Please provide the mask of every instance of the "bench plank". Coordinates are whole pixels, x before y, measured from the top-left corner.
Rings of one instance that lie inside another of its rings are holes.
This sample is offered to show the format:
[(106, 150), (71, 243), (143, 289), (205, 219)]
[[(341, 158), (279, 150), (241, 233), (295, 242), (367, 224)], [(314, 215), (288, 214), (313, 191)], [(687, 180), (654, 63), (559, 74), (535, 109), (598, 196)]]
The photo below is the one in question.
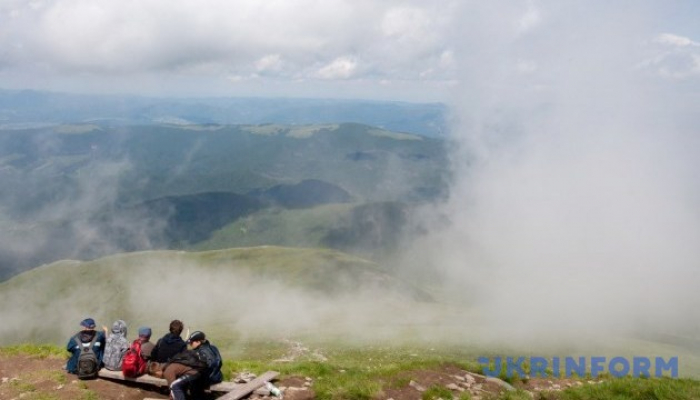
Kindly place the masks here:
[(237, 400), (242, 398), (246, 396), (257, 389), (263, 386), (268, 382), (272, 380), (278, 376), (280, 372), (272, 371), (268, 371), (260, 376), (244, 384), (239, 385), (236, 389), (230, 391), (226, 394), (218, 398), (217, 400)]
[[(157, 378), (149, 375), (143, 375), (136, 378), (128, 378), (124, 377), (121, 371), (111, 371), (103, 368), (98, 373), (98, 377), (106, 379), (119, 380), (140, 383), (153, 385), (161, 387), (164, 387), (168, 386), (167, 381), (161, 378)], [(232, 382), (222, 382), (210, 386), (208, 390), (219, 392), (229, 392), (243, 385)]]

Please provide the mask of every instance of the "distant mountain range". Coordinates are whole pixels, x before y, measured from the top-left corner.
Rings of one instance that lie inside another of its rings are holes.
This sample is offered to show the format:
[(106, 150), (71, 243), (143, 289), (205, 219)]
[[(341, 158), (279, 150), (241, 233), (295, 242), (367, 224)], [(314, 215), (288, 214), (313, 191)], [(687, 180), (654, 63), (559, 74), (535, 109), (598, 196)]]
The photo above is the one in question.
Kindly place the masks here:
[(376, 259), (398, 247), (402, 237), (407, 234), (412, 207), (445, 197), (449, 175), (445, 140), (356, 123), (296, 125), (276, 124), (242, 125), (152, 123), (145, 125), (125, 125), (103, 120), (98, 122), (36, 125), (5, 125), (0, 132), (0, 280), (32, 267), (61, 259), (89, 259), (127, 251), (158, 249), (202, 250), (266, 244), (336, 248)]
[(432, 137), (443, 137), (447, 132), (447, 107), (438, 103), (415, 103), (355, 100), (274, 98), (159, 98), (132, 96), (83, 95), (25, 90), (21, 91), (0, 90), (0, 127), (28, 127), (62, 123), (78, 123), (106, 121), (113, 125), (139, 125), (162, 124), (192, 125), (217, 124), (221, 125), (278, 123), (286, 125), (336, 123), (352, 122), (374, 126), (393, 131), (414, 133)]

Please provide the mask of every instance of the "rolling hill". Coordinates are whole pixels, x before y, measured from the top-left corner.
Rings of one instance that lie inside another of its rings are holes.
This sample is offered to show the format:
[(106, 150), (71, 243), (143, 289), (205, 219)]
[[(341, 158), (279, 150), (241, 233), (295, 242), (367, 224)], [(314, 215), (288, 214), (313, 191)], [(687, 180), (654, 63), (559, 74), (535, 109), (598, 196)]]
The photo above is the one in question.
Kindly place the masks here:
[[(352, 204), (352, 208), (373, 204), (398, 203), (409, 206), (434, 201), (446, 195), (449, 176), (444, 140), (352, 123), (342, 124), (294, 125), (273, 124), (251, 125), (167, 125), (122, 126), (103, 123), (0, 129), (0, 233), (0, 280), (41, 264), (67, 258), (86, 260), (127, 251), (165, 249), (213, 248), (208, 242), (220, 230), (258, 212), (267, 212), (267, 219), (297, 211), (306, 218), (314, 217), (312, 209), (332, 204)], [(258, 236), (239, 241), (232, 235), (217, 235), (217, 249), (248, 245), (304, 243), (313, 247), (330, 247), (372, 256), (377, 249), (356, 245), (359, 239), (374, 237), (370, 230), (389, 221), (402, 222), (390, 215), (380, 216), (377, 211), (394, 212), (390, 208), (376, 206), (372, 217), (381, 223), (370, 225), (360, 222), (369, 219), (367, 212), (350, 212), (328, 221), (331, 225), (315, 224), (317, 241), (299, 240), (264, 242), (272, 233), (260, 231)], [(384, 229), (383, 240), (396, 241), (388, 236), (401, 230), (400, 224)], [(289, 235), (309, 234), (297, 229)], [(270, 227), (281, 225), (272, 221)], [(375, 247), (385, 244), (378, 240)]]
[(165, 251), (151, 251), (116, 255), (88, 262), (62, 261), (27, 271), (0, 284), (0, 302), (4, 308), (0, 337), (4, 345), (19, 340), (61, 342), (74, 328), (83, 315), (90, 315), (105, 325), (118, 317), (137, 324), (165, 328), (170, 319), (179, 318), (194, 327), (228, 326), (234, 329), (257, 329), (259, 321), (265, 321), (269, 329), (288, 330), (308, 329), (319, 324), (352, 324), (367, 318), (387, 318), (379, 310), (383, 304), (390, 308), (431, 299), (427, 293), (392, 276), (375, 263), (332, 250), (264, 246), (201, 252)]

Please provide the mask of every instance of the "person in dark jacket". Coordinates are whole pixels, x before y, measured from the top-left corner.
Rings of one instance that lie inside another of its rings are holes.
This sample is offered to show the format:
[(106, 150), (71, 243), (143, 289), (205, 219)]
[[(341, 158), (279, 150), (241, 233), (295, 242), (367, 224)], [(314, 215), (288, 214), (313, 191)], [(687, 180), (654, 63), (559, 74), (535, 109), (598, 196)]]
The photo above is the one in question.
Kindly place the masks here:
[[(103, 332), (95, 330), (96, 324), (93, 318), (87, 318), (80, 322), (81, 330), (78, 332), (69, 339), (66, 349), (71, 353), (71, 355), (66, 365), (66, 371), (73, 374), (77, 374), (78, 360), (82, 344), (86, 344), (91, 342), (95, 338), (93, 349), (94, 352), (99, 364), (101, 365), (105, 346), (105, 337)], [(79, 344), (76, 340), (76, 337), (80, 342)]]
[(207, 365), (194, 350), (188, 349), (172, 357), (170, 363), (167, 363), (162, 371), (162, 377), (166, 379), (169, 387), (171, 400), (188, 400), (188, 390), (192, 398), (198, 399), (203, 397), (204, 391), (204, 387), (200, 382), (204, 372), (206, 372)]
[(175, 355), (187, 349), (187, 345), (184, 340), (180, 336), (183, 330), (184, 326), (182, 322), (178, 320), (173, 320), (169, 326), (169, 333), (164, 336), (160, 339), (157, 342), (151, 353), (150, 360), (160, 363), (167, 363)]
[(205, 389), (212, 384), (220, 383), (223, 379), (223, 375), (221, 371), (222, 361), (218, 348), (210, 343), (206, 338), (205, 332), (195, 331), (190, 336), (187, 342), (198, 357), (207, 366), (190, 386), (190, 391), (195, 398), (203, 395)]
[(219, 350), (207, 340), (204, 332), (196, 331), (189, 336), (187, 343), (191, 348), (173, 357), (172, 362), (168, 364), (163, 371), (163, 375), (168, 382), (172, 399), (177, 400), (186, 400), (188, 391), (191, 399), (200, 399), (204, 397), (204, 391), (212, 384), (221, 382), (223, 377), (221, 370), (222, 362)]

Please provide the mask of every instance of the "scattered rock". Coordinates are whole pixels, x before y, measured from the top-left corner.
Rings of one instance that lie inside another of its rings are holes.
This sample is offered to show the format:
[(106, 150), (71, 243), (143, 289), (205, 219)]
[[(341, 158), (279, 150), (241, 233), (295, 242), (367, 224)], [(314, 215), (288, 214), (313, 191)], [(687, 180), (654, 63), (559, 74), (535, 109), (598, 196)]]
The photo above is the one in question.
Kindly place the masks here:
[(487, 377), (486, 380), (487, 382), (491, 382), (496, 384), (504, 388), (509, 391), (515, 391), (515, 388), (511, 385), (504, 381), (498, 378), (492, 377)]
[(274, 360), (276, 362), (290, 362), (298, 360), (304, 357), (317, 361), (324, 362), (328, 360), (319, 350), (315, 350), (311, 351), (310, 349), (306, 347), (300, 342), (293, 341), (286, 339), (284, 340), (290, 347), (287, 353), (281, 358)]
[(465, 390), (465, 389), (454, 383), (450, 383), (445, 386), (448, 390), (459, 391), (461, 392)]
[(420, 392), (424, 392), (426, 389), (415, 381), (411, 380), (409, 383), (409, 385)]
[(256, 378), (256, 375), (250, 372), (245, 371), (238, 374), (237, 375), (233, 380), (236, 383), (247, 383), (251, 381)]
[(458, 382), (458, 386), (459, 385), (465, 388), (469, 388), (473, 385), (471, 383), (467, 382)]

